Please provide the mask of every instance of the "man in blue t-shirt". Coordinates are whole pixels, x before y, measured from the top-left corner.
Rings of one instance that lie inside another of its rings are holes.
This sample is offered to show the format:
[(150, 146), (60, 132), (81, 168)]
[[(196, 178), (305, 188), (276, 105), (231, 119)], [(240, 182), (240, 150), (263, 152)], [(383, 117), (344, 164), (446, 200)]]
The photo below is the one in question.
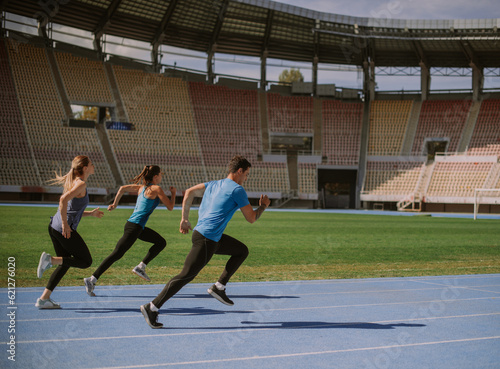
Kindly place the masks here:
[(226, 179), (199, 184), (188, 189), (185, 193), (182, 208), (182, 219), (180, 225), (180, 232), (187, 235), (192, 228), (188, 218), (191, 205), (195, 197), (203, 197), (199, 210), (198, 222), (192, 233), (192, 248), (187, 257), (181, 273), (171, 279), (160, 293), (152, 302), (141, 306), (141, 310), (150, 328), (160, 328), (164, 325), (158, 322), (158, 311), (165, 302), (174, 295), (184, 286), (194, 279), (211, 258), (215, 254), (229, 255), (230, 257), (223, 272), (218, 281), (208, 289), (208, 293), (224, 304), (229, 305), (235, 304), (225, 294), (225, 286), (231, 277), (248, 256), (248, 250), (247, 246), (230, 236), (224, 234), (225, 227), (236, 211), (240, 208), (247, 222), (254, 223), (269, 205), (271, 200), (265, 195), (261, 195), (258, 208), (254, 210), (250, 204), (246, 193), (242, 186), (247, 179), (250, 171), (251, 164), (242, 156), (235, 156), (229, 164), (229, 173)]

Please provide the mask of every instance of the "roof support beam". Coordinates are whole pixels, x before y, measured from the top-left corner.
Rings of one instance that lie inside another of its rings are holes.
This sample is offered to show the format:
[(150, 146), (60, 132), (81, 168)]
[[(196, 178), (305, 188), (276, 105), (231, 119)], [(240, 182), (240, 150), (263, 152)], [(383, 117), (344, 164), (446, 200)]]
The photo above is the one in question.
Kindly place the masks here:
[(363, 67), (364, 77), (363, 89), (365, 97), (369, 96), (369, 98), (371, 101), (375, 100), (375, 69), (374, 52), (370, 42), (368, 41), (363, 51), (364, 55)]
[(115, 14), (122, 0), (113, 0), (102, 17), (98, 24), (98, 25), (94, 31), (94, 49), (101, 53), (102, 53), (101, 39), (106, 30), (111, 23), (112, 18)]
[(420, 68), (421, 86), (421, 100), (423, 101), (427, 100), (430, 92), (430, 85), (431, 81), (430, 66), (426, 55), (424, 51), (420, 41), (416, 40), (417, 41), (412, 41), (411, 45), (412, 45), (416, 55), (419, 61)]
[(163, 41), (166, 35), (166, 31), (167, 29), (175, 9), (178, 3), (178, 0), (172, 0), (169, 5), (156, 32), (153, 41), (151, 42), (153, 46), (154, 47), (158, 48), (158, 47)]
[(482, 90), (484, 86), (484, 74), (483, 72), (484, 68), (474, 51), (470, 45), (467, 41), (460, 41), (460, 45), (463, 51), (469, 62), (469, 64), (472, 69), (472, 79), (473, 101), (479, 101)]
[(479, 60), (473, 49), (467, 41), (459, 41), (460, 45), (463, 51), (469, 62), (469, 65), (474, 68), (475, 67), (479, 69), (483, 69), (482, 63)]
[(424, 62), (420, 62), (420, 76), (421, 82), (420, 80), (421, 90), (421, 100), (423, 101), (427, 100), (430, 92), (431, 78), (430, 70)]
[(172, 0), (169, 5), (156, 32), (153, 40), (151, 44), (152, 45), (151, 56), (153, 70), (159, 73), (159, 66), (161, 62), (161, 56), (158, 50), (164, 39), (166, 35), (166, 31), (178, 2), (178, 0)]
[(6, 12), (5, 10), (8, 4), (9, 0), (0, 0), (0, 11), (1, 15), (0, 24), (0, 37), (4, 37), (5, 35), (5, 30), (6, 16)]
[(320, 35), (317, 31), (314, 34), (314, 54), (313, 58), (312, 75), (312, 91), (313, 97), (317, 97), (318, 74), (319, 52), (319, 43)]
[(227, 9), (229, 4), (229, 0), (220, 0), (221, 5), (217, 14), (217, 18), (215, 26), (212, 32), (212, 36), (207, 52), (208, 56), (207, 61), (207, 74), (209, 83), (213, 84), (215, 77), (213, 70), (213, 65), (212, 60), (215, 53), (217, 49), (217, 41), (219, 37), (222, 26)]
[(267, 82), (267, 76), (266, 72), (267, 72), (266, 68), (268, 53), (267, 48), (261, 55), (261, 73), (260, 88), (263, 92), (264, 91), (266, 90)]
[(266, 66), (268, 54), (268, 46), (271, 32), (272, 28), (272, 23), (274, 15), (274, 10), (268, 10), (267, 22), (263, 39), (263, 43), (261, 53), (261, 74), (260, 89), (265, 92), (267, 84)]

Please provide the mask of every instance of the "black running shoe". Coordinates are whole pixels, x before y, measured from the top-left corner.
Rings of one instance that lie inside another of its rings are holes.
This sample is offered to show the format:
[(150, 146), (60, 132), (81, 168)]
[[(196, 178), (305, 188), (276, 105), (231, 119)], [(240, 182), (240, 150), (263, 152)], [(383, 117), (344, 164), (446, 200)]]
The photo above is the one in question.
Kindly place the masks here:
[(230, 306), (234, 305), (234, 302), (228, 298), (225, 292), (225, 290), (220, 290), (214, 285), (207, 290), (208, 293), (222, 303)]
[(153, 312), (150, 308), (150, 304), (148, 303), (146, 304), (141, 306), (140, 309), (147, 323), (151, 328), (155, 329), (162, 328), (164, 324), (157, 322), (157, 321), (159, 313), (157, 312)]

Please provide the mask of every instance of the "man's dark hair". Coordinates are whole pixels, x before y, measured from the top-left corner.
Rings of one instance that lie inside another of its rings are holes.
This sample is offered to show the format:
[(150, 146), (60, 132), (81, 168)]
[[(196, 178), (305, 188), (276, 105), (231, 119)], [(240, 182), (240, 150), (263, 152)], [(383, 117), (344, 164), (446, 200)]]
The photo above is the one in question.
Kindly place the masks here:
[(241, 168), (242, 168), (244, 173), (248, 168), (252, 167), (250, 163), (247, 159), (242, 156), (238, 155), (235, 155), (231, 160), (228, 166), (229, 173), (235, 173)]

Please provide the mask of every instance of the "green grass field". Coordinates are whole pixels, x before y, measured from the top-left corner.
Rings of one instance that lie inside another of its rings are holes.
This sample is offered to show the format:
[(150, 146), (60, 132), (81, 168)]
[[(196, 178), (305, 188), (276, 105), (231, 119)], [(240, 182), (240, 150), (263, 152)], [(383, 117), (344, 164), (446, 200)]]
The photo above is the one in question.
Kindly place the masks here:
[[(427, 216), (401, 217), (394, 216), (284, 212), (267, 212), (254, 224), (247, 223), (238, 211), (225, 232), (245, 242), (250, 250), (250, 256), (231, 281), (263, 281), (442, 275), (500, 273), (500, 224), (498, 220), (480, 220), (431, 217)], [(16, 257), (16, 286), (45, 286), (53, 268), (40, 279), (36, 278), (36, 269), (41, 251), (52, 253), (53, 249), (47, 230), (49, 219), (56, 207), (0, 207), (0, 259), (3, 264), (0, 286), (6, 288), (8, 257)], [(154, 284), (162, 284), (178, 273), (191, 246), (191, 236), (179, 234), (180, 210), (168, 211), (161, 209), (154, 212), (147, 225), (166, 237), (167, 247), (148, 267), (148, 273)], [(114, 247), (132, 210), (118, 209), (110, 213), (106, 211), (103, 219), (83, 218), (78, 229), (90, 248), (93, 258), (93, 266), (87, 270), (71, 269), (59, 285), (82, 285), (82, 278), (89, 276)], [(99, 285), (114, 284), (140, 284), (146, 282), (131, 273), (131, 269), (144, 257), (149, 246), (139, 240), (129, 252), (100, 278)], [(214, 282), (221, 272), (228, 257), (216, 255), (194, 282)], [(191, 211), (191, 223), (196, 224), (197, 211)]]

